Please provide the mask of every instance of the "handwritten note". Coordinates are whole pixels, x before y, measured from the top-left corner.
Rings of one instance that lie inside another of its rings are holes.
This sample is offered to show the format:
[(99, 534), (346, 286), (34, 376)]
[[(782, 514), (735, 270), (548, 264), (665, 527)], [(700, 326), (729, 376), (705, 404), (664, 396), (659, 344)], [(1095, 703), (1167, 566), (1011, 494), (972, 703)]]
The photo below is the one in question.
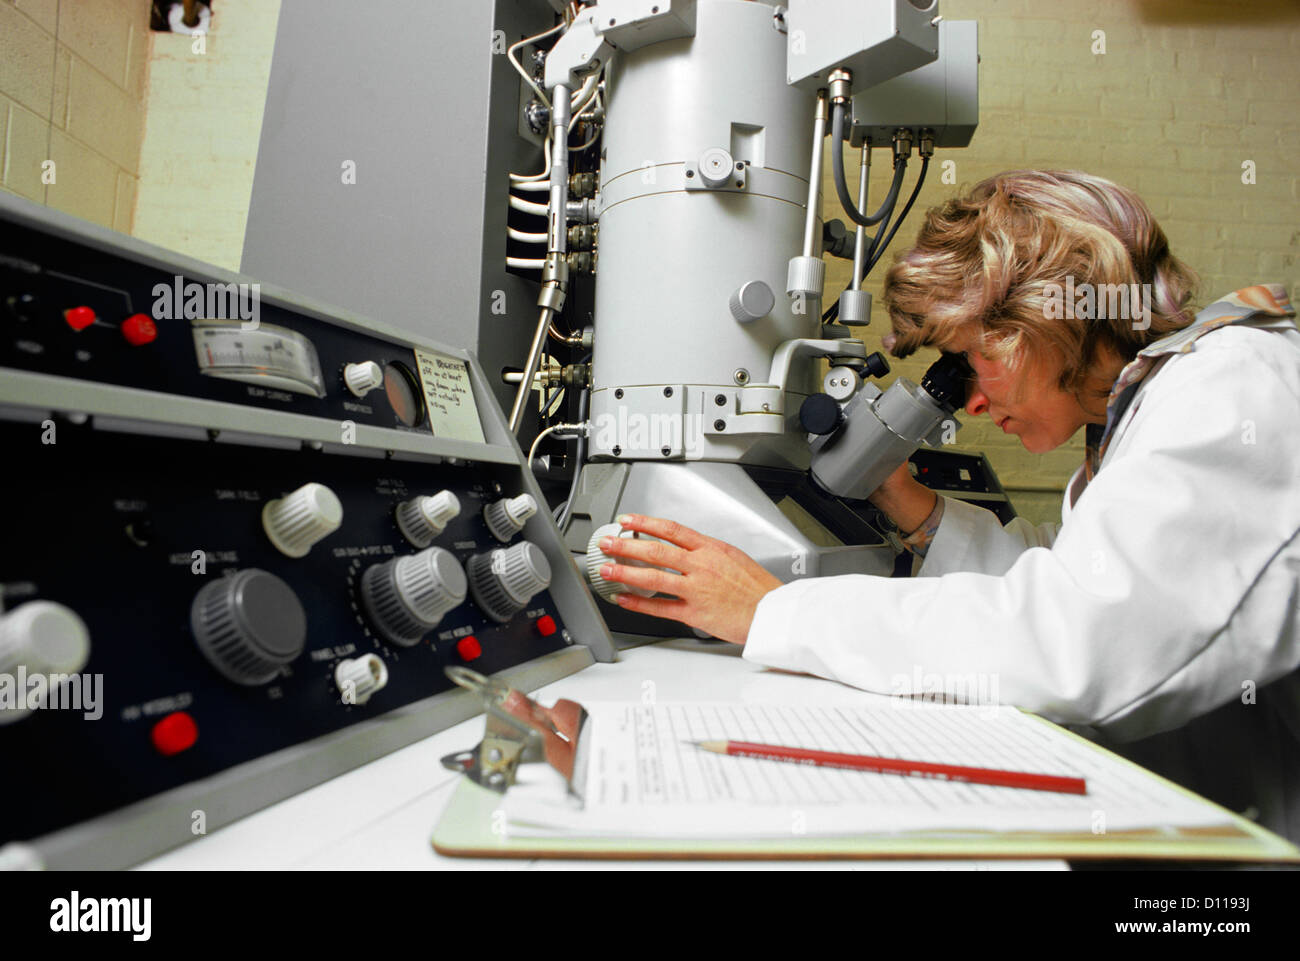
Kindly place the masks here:
[(467, 367), (463, 361), (434, 351), (417, 349), (415, 352), (431, 428), (434, 436), (471, 441), (484, 442), (484, 437), (473, 395)]

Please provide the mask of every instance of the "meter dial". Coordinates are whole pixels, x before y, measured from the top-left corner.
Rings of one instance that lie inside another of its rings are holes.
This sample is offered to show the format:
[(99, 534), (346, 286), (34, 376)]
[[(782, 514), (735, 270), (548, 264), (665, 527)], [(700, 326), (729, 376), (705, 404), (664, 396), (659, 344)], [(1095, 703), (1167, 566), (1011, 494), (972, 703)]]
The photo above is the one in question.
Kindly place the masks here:
[(245, 330), (239, 321), (219, 320), (194, 320), (193, 333), (199, 370), (202, 375), (266, 386), (321, 398), (325, 396), (325, 387), (317, 352), (309, 339), (291, 330), (266, 324)]
[(412, 427), (419, 425), (424, 420), (425, 406), (415, 375), (403, 364), (395, 361), (384, 366), (384, 387), (387, 398), (398, 420), (405, 426)]

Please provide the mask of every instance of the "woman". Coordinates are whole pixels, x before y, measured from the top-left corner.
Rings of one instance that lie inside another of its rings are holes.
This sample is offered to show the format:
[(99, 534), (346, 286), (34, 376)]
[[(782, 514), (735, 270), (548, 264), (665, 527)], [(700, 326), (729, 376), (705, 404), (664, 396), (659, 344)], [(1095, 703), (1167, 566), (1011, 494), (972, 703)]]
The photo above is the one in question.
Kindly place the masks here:
[[(627, 515), (621, 523), (668, 543), (621, 538), (601, 546), (613, 556), (652, 562), (667, 571), (607, 564), (606, 578), (677, 598), (617, 596), (626, 609), (674, 619), (740, 645), (747, 659), (895, 695), (996, 690), (998, 699), (1086, 729), (1154, 768), (1291, 837), (1300, 838), (1300, 340), (1286, 292), (1278, 285), (1247, 287), (1191, 316), (1192, 275), (1169, 251), (1165, 236), (1137, 195), (1108, 181), (1075, 172), (1019, 171), (998, 175), (928, 214), (915, 246), (888, 271), (884, 293), (894, 329), (886, 345), (901, 357), (923, 345), (964, 354), (975, 372), (965, 410), (988, 415), (1032, 452), (1051, 451), (1086, 426), (1089, 456), (1069, 483), (1060, 527), (1013, 521), (1004, 528), (989, 511), (931, 493), (901, 468), (871, 497), (923, 560), (916, 579), (898, 580), (856, 575), (781, 582), (735, 548), (665, 520)], [(1139, 296), (1106, 303), (1081, 295), (1123, 284)]]

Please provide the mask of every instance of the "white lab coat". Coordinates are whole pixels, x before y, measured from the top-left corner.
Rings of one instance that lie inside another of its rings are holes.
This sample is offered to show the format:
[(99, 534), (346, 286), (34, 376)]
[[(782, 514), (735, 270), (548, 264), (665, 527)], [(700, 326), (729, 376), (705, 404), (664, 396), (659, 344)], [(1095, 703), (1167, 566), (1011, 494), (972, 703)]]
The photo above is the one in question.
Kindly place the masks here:
[(1014, 520), (1004, 528), (991, 512), (951, 498), (916, 579), (851, 575), (795, 581), (768, 594), (758, 606), (743, 656), (764, 665), (819, 675), (879, 693), (933, 695), (940, 686), (958, 697), (994, 697), (1072, 726), (1235, 810), (1252, 812), (1269, 828), (1300, 841), (1300, 390), (1300, 332), (1292, 324), (1282, 331), (1230, 326), (1206, 334), (1147, 378), (1116, 429), (1098, 474), (1071, 505), (1081, 475), (1072, 480), (1060, 527)]

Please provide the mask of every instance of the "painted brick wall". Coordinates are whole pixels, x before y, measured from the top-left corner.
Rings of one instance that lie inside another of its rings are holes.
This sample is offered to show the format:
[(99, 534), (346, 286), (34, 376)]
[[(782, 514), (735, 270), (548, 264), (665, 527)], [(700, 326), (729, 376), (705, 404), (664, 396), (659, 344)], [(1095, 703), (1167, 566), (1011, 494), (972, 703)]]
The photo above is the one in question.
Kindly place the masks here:
[(155, 33), (150, 62), (150, 90), (141, 159), (141, 181), (134, 233), (141, 238), (227, 268), (239, 268), (280, 3), (276, 0), (222, 0), (216, 7), (209, 34), (199, 49), (191, 36)]
[(146, 93), (149, 3), (145, 0), (0, 0), (0, 188), (121, 231), (130, 232), (137, 188)]

